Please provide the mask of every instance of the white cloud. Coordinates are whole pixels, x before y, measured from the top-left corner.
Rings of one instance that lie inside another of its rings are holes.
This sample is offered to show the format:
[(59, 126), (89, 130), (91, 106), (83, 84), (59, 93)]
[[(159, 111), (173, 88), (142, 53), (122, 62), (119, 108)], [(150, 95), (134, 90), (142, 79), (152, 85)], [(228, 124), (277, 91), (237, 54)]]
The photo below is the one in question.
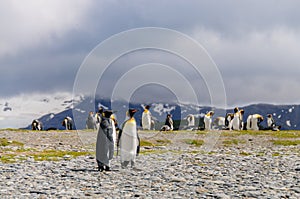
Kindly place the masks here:
[[(300, 92), (294, 92), (299, 84), (300, 71), (299, 67), (300, 59), (298, 55), (300, 51), (300, 21), (299, 2), (289, 0), (274, 2), (270, 0), (263, 1), (243, 1), (238, 3), (232, 0), (220, 1), (215, 0), (207, 1), (181, 1), (177, 0), (157, 1), (113, 1), (57, 0), (41, 1), (29, 0), (25, 2), (14, 0), (2, 0), (0, 4), (0, 59), (0, 68), (9, 68), (8, 72), (0, 74), (0, 89), (3, 95), (14, 95), (14, 93), (28, 92), (46, 90), (66, 90), (71, 88), (77, 69), (90, 50), (111, 35), (133, 28), (148, 26), (159, 26), (173, 29), (187, 34), (201, 43), (207, 50), (218, 66), (223, 76), (230, 104), (239, 103), (248, 103), (260, 101), (272, 103), (293, 102), (299, 102)], [(39, 69), (43, 71), (38, 75), (30, 73)], [(162, 59), (167, 58), (163, 54)], [(15, 56), (4, 56), (12, 54)]]
[(299, 83), (300, 67), (299, 69), (300, 58), (297, 53), (300, 52), (300, 30), (282, 26), (278, 26), (271, 29), (262, 29), (248, 32), (244, 34), (233, 37), (224, 36), (221, 32), (210, 30), (204, 28), (196, 29), (193, 36), (204, 46), (217, 64), (223, 76), (227, 92), (228, 100), (230, 104), (238, 103), (242, 104), (254, 102), (281, 103), (294, 103), (299, 101), (300, 95), (296, 90)]
[(75, 29), (80, 28), (80, 26), (83, 22), (83, 19), (90, 6), (90, 1), (80, 0), (63, 0), (65, 1), (57, 0), (43, 1), (29, 0), (25, 1), (11, 0), (6, 0), (4, 1), (0, 1), (0, 25), (1, 29), (0, 34), (0, 55), (13, 54), (17, 52), (40, 44), (41, 43), (46, 44), (52, 41), (53, 38), (58, 38), (63, 37), (66, 32)]

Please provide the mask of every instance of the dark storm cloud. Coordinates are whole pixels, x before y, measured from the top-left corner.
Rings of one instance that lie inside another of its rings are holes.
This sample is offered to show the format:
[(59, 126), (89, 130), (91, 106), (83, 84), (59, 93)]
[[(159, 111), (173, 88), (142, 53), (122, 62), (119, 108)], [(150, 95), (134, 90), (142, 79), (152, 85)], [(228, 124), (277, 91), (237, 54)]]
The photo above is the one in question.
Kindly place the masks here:
[(40, 3), (33, 1), (22, 3), (15, 1), (2, 1), (0, 8), (0, 45), (0, 89), (2, 95), (12, 95), (24, 92), (46, 92), (50, 90), (67, 91), (72, 91), (73, 82), (80, 64), (95, 46), (112, 35), (128, 29), (149, 26), (156, 26), (174, 29), (190, 36), (204, 46), (218, 66), (223, 76), (228, 97), (229, 104), (245, 104), (253, 102), (263, 102), (286, 103), (299, 102), (300, 95), (293, 91), (299, 84), (300, 71), (299, 67), (300, 59), (298, 55), (300, 48), (300, 14), (298, 10), (300, 2), (288, 0), (282, 1), (235, 1), (231, 0), (223, 1), (191, 1), (167, 0), (163, 1), (63, 1), (47, 1)]

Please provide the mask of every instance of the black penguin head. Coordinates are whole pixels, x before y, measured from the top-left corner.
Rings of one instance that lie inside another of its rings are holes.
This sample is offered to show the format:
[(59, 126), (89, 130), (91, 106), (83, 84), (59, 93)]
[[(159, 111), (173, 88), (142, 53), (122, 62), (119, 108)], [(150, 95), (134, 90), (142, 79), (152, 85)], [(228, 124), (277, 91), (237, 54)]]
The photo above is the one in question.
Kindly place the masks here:
[(234, 113), (237, 113), (239, 110), (239, 108), (237, 107), (234, 108)]
[(151, 106), (150, 105), (146, 105), (145, 108), (145, 109), (149, 110)]
[(137, 109), (129, 109), (128, 111), (129, 117), (133, 117), (133, 116), (137, 111)]
[(102, 114), (103, 112), (103, 107), (101, 105), (98, 110), (98, 113)]
[(103, 112), (104, 116), (104, 117), (109, 118), (110, 118), (110, 117), (113, 113), (113, 111), (111, 110), (106, 110)]

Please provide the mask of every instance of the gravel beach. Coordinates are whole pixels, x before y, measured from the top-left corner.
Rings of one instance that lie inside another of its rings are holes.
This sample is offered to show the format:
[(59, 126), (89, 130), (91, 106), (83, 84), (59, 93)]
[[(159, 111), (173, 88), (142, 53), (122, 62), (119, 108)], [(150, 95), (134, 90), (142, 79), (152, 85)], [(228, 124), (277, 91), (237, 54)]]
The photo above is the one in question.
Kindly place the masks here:
[[(300, 198), (300, 145), (280, 145), (274, 144), (274, 140), (281, 140), (267, 133), (256, 135), (252, 133), (228, 132), (214, 132), (210, 138), (209, 133), (201, 132), (179, 132), (175, 133), (139, 132), (143, 143), (141, 154), (137, 157), (136, 168), (121, 169), (118, 155), (112, 161), (112, 172), (98, 172), (94, 154), (94, 150), (96, 132), (81, 131), (41, 132), (2, 130), (0, 134), (0, 138), (8, 140), (10, 144), (1, 147), (0, 178), (0, 198), (296, 198)], [(37, 160), (32, 152), (37, 154), (45, 150), (80, 152), (87, 152), (79, 156), (65, 155), (54, 161)], [(287, 140), (299, 140), (297, 131), (295, 138)], [(11, 155), (5, 163), (2, 158)], [(202, 139), (204, 143), (196, 143)]]

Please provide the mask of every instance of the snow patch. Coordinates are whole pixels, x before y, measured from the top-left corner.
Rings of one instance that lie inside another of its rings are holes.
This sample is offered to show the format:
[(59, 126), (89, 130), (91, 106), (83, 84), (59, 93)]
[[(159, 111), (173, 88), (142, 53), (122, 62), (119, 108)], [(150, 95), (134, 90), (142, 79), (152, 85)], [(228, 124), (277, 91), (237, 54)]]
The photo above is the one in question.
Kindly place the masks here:
[(85, 113), (87, 111), (83, 110), (82, 110), (78, 108), (75, 109), (75, 110), (81, 113)]
[[(16, 96), (5, 98), (0, 98), (0, 103), (2, 106), (0, 109), (0, 118), (3, 118), (0, 121), (0, 128), (21, 128), (25, 127), (32, 122), (32, 120), (36, 119), (44, 115), (52, 113), (56, 114), (65, 110), (70, 107), (72, 107), (74, 103), (78, 103), (81, 102), (82, 98), (81, 96), (77, 96), (72, 99), (72, 93), (64, 92), (56, 92), (58, 93), (46, 94), (33, 93), (31, 94), (23, 94)], [(4, 111), (4, 107), (9, 107), (9, 111)]]
[(110, 109), (108, 107), (103, 105), (104, 104), (98, 103), (98, 108), (102, 107), (104, 109)]
[(154, 104), (154, 106), (153, 111), (156, 112), (161, 116), (162, 114), (169, 113), (177, 108), (176, 107), (176, 106), (165, 107), (163, 104), (159, 103), (160, 104)]
[(289, 120), (286, 121), (287, 126), (291, 127), (291, 121)]

